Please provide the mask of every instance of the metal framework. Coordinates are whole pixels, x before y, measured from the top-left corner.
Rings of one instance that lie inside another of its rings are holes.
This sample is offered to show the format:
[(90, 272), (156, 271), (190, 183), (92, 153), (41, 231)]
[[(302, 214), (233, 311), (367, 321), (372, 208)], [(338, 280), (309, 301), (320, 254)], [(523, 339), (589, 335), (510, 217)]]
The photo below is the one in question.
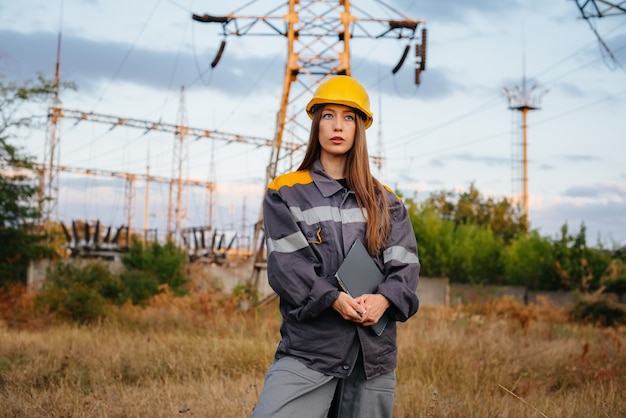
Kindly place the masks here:
[(586, 21), (602, 47), (615, 65), (615, 66), (624, 70), (623, 66), (617, 59), (609, 47), (602, 38), (595, 26), (592, 22), (591, 18), (599, 18), (626, 14), (626, 1), (616, 2), (611, 2), (603, 0), (576, 0), (576, 3), (580, 11), (582, 18)]
[[(56, 214), (57, 208), (58, 182), (58, 172), (51, 168), (59, 164), (60, 153), (59, 149), (60, 143), (60, 137), (58, 131), (58, 118), (53, 113), (49, 117), (50, 121), (49, 128), (48, 137), (44, 147), (44, 163), (48, 168), (41, 173), (39, 186), (40, 194), (39, 201), (41, 214), (45, 224), (49, 222), (52, 216)], [(52, 103), (53, 108), (60, 105), (59, 95), (60, 85), (60, 60), (61, 34), (59, 33), (57, 41), (56, 61), (54, 79), (54, 93)]]
[(183, 218), (187, 218), (187, 204), (183, 205), (183, 187), (182, 183), (183, 175), (183, 171), (187, 170), (187, 164), (189, 157), (188, 144), (186, 141), (188, 129), (188, 125), (184, 91), (184, 86), (181, 90), (181, 95), (178, 118), (178, 124), (179, 128), (175, 142), (172, 164), (172, 178), (177, 178), (176, 187), (176, 203), (173, 207), (172, 202), (173, 187), (171, 183), (169, 189), (169, 198), (167, 222), (167, 233), (170, 234), (172, 230), (171, 225), (173, 217), (174, 219), (174, 231), (173, 236), (175, 240), (179, 239), (182, 229)]
[[(59, 165), (52, 168), (55, 173), (62, 172), (81, 174), (99, 177), (109, 177), (125, 179), (127, 181), (126, 202), (127, 227), (130, 233), (132, 230), (132, 212), (134, 205), (134, 183), (136, 180), (145, 181), (146, 185), (150, 182), (169, 184), (171, 190), (176, 183), (185, 186), (203, 187), (211, 191), (215, 189), (215, 183), (210, 181), (206, 181), (191, 179), (186, 179), (170, 178), (158, 176), (106, 170), (65, 166)], [(37, 172), (42, 173), (49, 169), (43, 165), (37, 164), (33, 166)], [(183, 233), (181, 228), (179, 234)]]
[[(282, 35), (287, 41), (287, 52), (282, 91), (270, 158), (266, 173), (266, 185), (279, 173), (293, 170), (295, 160), (294, 151), (304, 150), (310, 124), (303, 116), (304, 100), (312, 95), (317, 86), (328, 77), (335, 74), (351, 75), (351, 48), (353, 41), (360, 38), (377, 40), (388, 38), (406, 42), (404, 54), (392, 72), (397, 72), (405, 60), (411, 47), (415, 46), (416, 56), (415, 82), (419, 85), (421, 72), (425, 70), (426, 56), (426, 30), (422, 27), (426, 21), (408, 18), (381, 1), (372, 2), (394, 17), (388, 18), (375, 18), (358, 6), (352, 6), (350, 0), (331, 1), (321, 0), (289, 0), (262, 15), (245, 15), (239, 11), (223, 16), (192, 14), (192, 20), (221, 25), (224, 38), (211, 65), (215, 67), (221, 58), (228, 36), (254, 35), (259, 36)], [(265, 269), (264, 233), (262, 229), (262, 209), (254, 233), (255, 258), (251, 282), (258, 286), (260, 270)], [(285, 138), (289, 138), (302, 145), (296, 149), (287, 149)], [(260, 1), (253, 1), (246, 4), (242, 9)]]
[[(272, 147), (272, 140), (265, 138), (228, 133), (220, 131), (195, 128), (187, 126), (184, 105), (184, 91), (182, 92), (178, 123), (174, 124), (108, 115), (63, 108), (57, 105), (50, 108), (49, 118), (51, 122), (50, 149), (50, 157), (46, 158), (42, 173), (40, 189), (46, 196), (40, 196), (40, 200), (48, 205), (44, 209), (46, 222), (50, 220), (58, 199), (58, 173), (60, 165), (58, 149), (57, 124), (62, 118), (76, 120), (75, 124), (82, 122), (92, 122), (110, 125), (110, 130), (120, 126), (141, 129), (146, 133), (156, 131), (174, 134), (175, 139), (172, 168), (173, 172), (169, 190), (169, 201), (167, 219), (167, 235), (178, 238), (182, 232), (182, 218), (184, 210), (182, 200), (183, 173), (187, 156), (185, 143), (189, 138), (218, 140), (230, 143), (248, 144), (258, 147)], [(301, 148), (304, 144), (289, 142), (284, 147), (292, 152)], [(173, 203), (175, 193), (175, 206)]]
[(597, 18), (626, 14), (626, 1), (617, 2), (613, 2), (602, 0), (575, 0), (583, 18), (585, 19), (592, 18)]
[[(57, 107), (51, 107), (49, 118), (62, 118), (76, 120), (76, 124), (82, 121), (92, 122), (110, 125), (110, 129), (120, 126), (144, 130), (146, 133), (150, 131), (159, 131), (179, 135), (181, 126), (177, 124), (166, 123), (108, 115), (91, 112), (87, 112)], [(185, 127), (186, 135), (198, 139), (213, 139), (230, 143), (241, 143), (250, 144), (259, 147), (272, 145), (272, 139), (228, 133), (220, 131), (189, 127)], [(289, 149), (298, 149), (303, 145), (294, 143), (288, 143), (284, 145)]]
[(528, 129), (527, 120), (527, 115), (529, 111), (540, 109), (541, 100), (548, 90), (545, 90), (538, 94), (534, 93), (538, 86), (534, 85), (528, 88), (525, 75), (522, 81), (522, 86), (517, 85), (515, 89), (511, 91), (505, 87), (502, 92), (508, 99), (508, 103), (509, 109), (519, 111), (522, 115), (522, 165), (523, 169), (522, 176), (522, 201), (523, 213), (526, 230), (528, 233), (529, 219), (529, 204), (528, 181), (528, 156), (527, 133)]
[[(224, 38), (231, 36), (281, 36), (287, 39), (287, 54), (282, 91), (269, 164), (267, 168), (266, 179), (267, 184), (279, 173), (289, 171), (297, 160), (294, 156), (294, 151), (303, 151), (308, 137), (308, 122), (302, 119), (304, 102), (321, 82), (330, 75), (339, 74), (351, 75), (350, 50), (353, 39), (396, 39), (407, 43), (404, 53), (393, 71), (397, 72), (407, 57), (413, 43), (416, 51), (416, 85), (420, 80), (420, 73), (425, 70), (426, 58), (426, 30), (420, 27), (425, 24), (425, 20), (414, 20), (402, 15), (381, 1), (374, 1), (396, 18), (390, 19), (376, 18), (356, 6), (352, 7), (350, 0), (331, 1), (323, 0), (290, 0), (262, 15), (230, 14), (222, 16), (192, 14), (194, 21), (221, 25)], [(224, 39), (212, 64), (213, 68), (218, 64), (224, 51), (226, 43)], [(290, 138), (300, 146), (290, 148), (285, 138)], [(261, 1), (252, 1), (243, 8), (247, 7)]]

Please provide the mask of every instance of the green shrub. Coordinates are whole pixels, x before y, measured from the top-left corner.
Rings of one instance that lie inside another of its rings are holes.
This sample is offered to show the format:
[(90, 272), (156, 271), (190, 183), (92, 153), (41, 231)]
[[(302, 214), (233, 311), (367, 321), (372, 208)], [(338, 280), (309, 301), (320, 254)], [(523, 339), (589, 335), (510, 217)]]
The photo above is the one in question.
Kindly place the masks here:
[(126, 288), (132, 304), (142, 306), (153, 296), (160, 293), (158, 280), (154, 273), (149, 271), (143, 271), (135, 269), (125, 271), (120, 274), (120, 279)]
[(448, 220), (442, 219), (436, 210), (430, 204), (426, 203), (420, 205), (409, 199), (407, 206), (416, 238), (421, 266), (420, 275), (426, 277), (449, 277), (450, 256), (453, 245), (454, 222)]
[(61, 318), (82, 323), (91, 322), (107, 315), (109, 305), (122, 305), (128, 298), (128, 292), (120, 279), (111, 273), (105, 265), (100, 262), (88, 262), (85, 266), (80, 266), (73, 262), (58, 262), (49, 269), (43, 289), (36, 296), (36, 305), (45, 308)]
[(470, 224), (459, 224), (454, 232), (449, 271), (449, 277), (452, 282), (477, 284), (490, 283), (498, 283), (502, 281), (502, 271), (501, 252), (502, 244), (501, 239), (494, 234), (489, 227)]
[(51, 287), (69, 289), (80, 284), (84, 285), (104, 298), (105, 300), (117, 305), (122, 305), (128, 298), (126, 287), (118, 277), (112, 273), (104, 263), (97, 261), (91, 261), (81, 266), (71, 262), (60, 262), (53, 265), (48, 271), (44, 288)]
[(238, 303), (244, 301), (249, 301), (252, 305), (256, 305), (259, 299), (259, 295), (258, 290), (252, 283), (247, 283), (245, 284), (240, 284), (234, 287), (232, 293), (233, 296)]
[(126, 270), (118, 275), (113, 274), (105, 263), (97, 261), (86, 262), (83, 266), (75, 260), (55, 263), (48, 271), (43, 288), (36, 297), (37, 306), (44, 308), (61, 318), (79, 322), (89, 322), (106, 316), (110, 306), (120, 306), (130, 300), (132, 304), (143, 306), (152, 297), (160, 293), (163, 285), (169, 288), (176, 297), (187, 293), (185, 286), (190, 280), (185, 274), (187, 259), (186, 253), (171, 242), (161, 245), (157, 243), (144, 244), (140, 241), (134, 240), (128, 253), (122, 257)]
[[(145, 244), (138, 240), (134, 239), (127, 253), (122, 258), (122, 262), (128, 270), (137, 270), (152, 273), (156, 279), (159, 285), (167, 285), (176, 296), (181, 296), (187, 293), (185, 286), (190, 280), (185, 274), (185, 269), (188, 259), (187, 254), (170, 241), (163, 245), (156, 243), (149, 243)], [(141, 288), (136, 291), (131, 291), (131, 294), (140, 294), (145, 290), (144, 283), (137, 284)], [(126, 282), (128, 286), (134, 286), (133, 282)], [(143, 281), (147, 280), (144, 276)]]
[(604, 283), (606, 293), (613, 293), (619, 295), (620, 297), (626, 293), (626, 277), (619, 277), (619, 278), (608, 280)]
[(570, 313), (573, 320), (577, 321), (590, 323), (596, 325), (608, 327), (618, 326), (622, 324), (626, 324), (626, 306), (615, 303), (606, 298), (594, 300), (581, 300), (577, 302)]
[(541, 237), (537, 231), (533, 231), (527, 236), (522, 236), (516, 239), (507, 247), (503, 251), (503, 260), (505, 276), (509, 285), (522, 285), (534, 290), (545, 289), (547, 285), (551, 282), (553, 274), (553, 264), (552, 245), (549, 239)]
[(75, 285), (66, 288), (62, 287), (51, 287), (43, 290), (37, 294), (35, 301), (37, 307), (45, 307), (47, 311), (62, 319), (68, 320), (81, 323), (90, 323), (107, 316), (108, 308), (105, 298), (83, 283), (75, 283)]

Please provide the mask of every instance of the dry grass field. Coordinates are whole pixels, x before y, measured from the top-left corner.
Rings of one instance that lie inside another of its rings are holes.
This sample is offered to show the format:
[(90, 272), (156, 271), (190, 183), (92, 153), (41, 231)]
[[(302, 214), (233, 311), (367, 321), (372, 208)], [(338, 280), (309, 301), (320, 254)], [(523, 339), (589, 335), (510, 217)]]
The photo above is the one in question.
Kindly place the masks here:
[[(116, 310), (102, 323), (82, 326), (56, 323), (49, 318), (24, 320), (0, 325), (0, 417), (245, 417), (251, 414), (278, 339), (279, 318), (276, 305), (269, 304), (255, 311), (239, 312), (237, 300), (219, 300), (212, 294), (199, 294), (176, 299), (167, 294), (158, 296), (145, 310), (129, 307)], [(497, 299), (482, 305), (451, 308), (423, 307), (415, 318), (399, 326), (399, 367), (394, 417), (626, 417), (626, 330), (577, 325), (568, 322), (566, 312), (546, 305), (526, 307), (508, 299)]]

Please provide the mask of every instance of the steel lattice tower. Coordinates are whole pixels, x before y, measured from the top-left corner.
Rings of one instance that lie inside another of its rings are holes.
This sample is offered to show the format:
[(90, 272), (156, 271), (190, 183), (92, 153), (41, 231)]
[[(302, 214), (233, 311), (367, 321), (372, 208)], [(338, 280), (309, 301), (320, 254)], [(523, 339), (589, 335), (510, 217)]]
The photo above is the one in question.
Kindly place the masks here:
[[(278, 174), (289, 171), (300, 158), (294, 154), (305, 150), (310, 123), (304, 114), (305, 99), (309, 98), (320, 83), (330, 76), (336, 74), (351, 75), (351, 46), (354, 40), (361, 38), (377, 39), (393, 38), (407, 42), (403, 56), (393, 72), (397, 71), (406, 58), (411, 46), (415, 45), (416, 57), (416, 84), (420, 82), (420, 73), (425, 70), (426, 50), (426, 32), (423, 20), (414, 20), (402, 15), (381, 1), (374, 2), (392, 14), (394, 18), (382, 19), (373, 17), (360, 8), (352, 7), (350, 0), (331, 1), (321, 0), (290, 0), (264, 15), (250, 16), (230, 14), (226, 16), (192, 15), (195, 21), (222, 25), (223, 36), (262, 35), (274, 34), (285, 37), (287, 41), (287, 52), (280, 106), (277, 116), (271, 154), (266, 173), (266, 185)], [(256, 224), (253, 243), (256, 247), (253, 274), (251, 280), (258, 287), (260, 270), (265, 268), (264, 239), (261, 211), (259, 220)], [(283, 146), (284, 138), (289, 138), (302, 146), (286, 152)], [(216, 66), (224, 50), (224, 39), (212, 64)]]

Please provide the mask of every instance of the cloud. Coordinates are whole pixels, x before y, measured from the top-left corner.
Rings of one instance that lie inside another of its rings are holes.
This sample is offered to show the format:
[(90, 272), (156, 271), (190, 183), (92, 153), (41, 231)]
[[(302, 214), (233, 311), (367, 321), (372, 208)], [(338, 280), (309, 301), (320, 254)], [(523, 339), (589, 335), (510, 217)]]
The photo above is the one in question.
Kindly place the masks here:
[[(519, 0), (475, 0), (471, 1), (461, 0), (448, 0), (444, 2), (440, 1), (413, 2), (417, 4), (410, 9), (414, 14), (419, 12), (419, 18), (437, 22), (451, 22), (456, 23), (463, 22), (467, 22), (472, 13), (478, 13), (490, 15), (497, 15), (505, 13), (511, 13), (520, 6)], [(395, 3), (398, 8), (406, 9), (407, 6), (405, 0), (396, 0), (391, 3)]]
[(551, 85), (551, 89), (561, 92), (564, 94), (573, 98), (584, 98), (588, 97), (588, 93), (584, 91), (580, 88), (579, 84), (567, 82), (557, 82)]
[(531, 206), (530, 214), (531, 228), (539, 230), (542, 235), (555, 236), (560, 235), (560, 229), (563, 224), (567, 224), (571, 233), (577, 233), (583, 223), (586, 227), (587, 245), (596, 245), (596, 240), (600, 240), (605, 245), (626, 245), (626, 207), (626, 200), (617, 201), (601, 202), (592, 199), (583, 204), (575, 205), (567, 200), (540, 206)]
[(626, 33), (621, 33), (607, 40), (606, 41), (609, 46), (609, 48), (614, 56), (620, 63), (624, 63), (626, 60), (626, 49), (622, 46), (626, 44)]
[(124, 180), (119, 178), (111, 178), (78, 174), (69, 174), (64, 172), (60, 172), (60, 183), (64, 188), (73, 189), (81, 191), (88, 187), (92, 186), (105, 188), (108, 187), (112, 188), (123, 187)]
[(462, 161), (476, 162), (491, 166), (510, 165), (511, 163), (510, 158), (501, 157), (485, 156), (478, 156), (468, 153), (463, 153), (461, 154), (456, 154), (449, 157), (450, 159), (454, 159)]
[(599, 196), (600, 192), (597, 188), (590, 186), (575, 186), (569, 188), (565, 190), (564, 195), (571, 197), (583, 197), (590, 198)]
[[(439, 100), (449, 97), (458, 92), (463, 92), (467, 90), (466, 86), (456, 81), (458, 79), (453, 76), (451, 72), (445, 69), (436, 67), (434, 68), (428, 68), (421, 76), (422, 81), (419, 88), (418, 94), (420, 99), (427, 100)], [(405, 86), (410, 84), (404, 84)]]
[(429, 163), (429, 164), (431, 167), (440, 168), (444, 167), (447, 165), (440, 159), (431, 159)]
[[(112, 42), (97, 42), (65, 34), (62, 38), (61, 57), (62, 79), (76, 82), (84, 93), (92, 91), (99, 82), (128, 82), (159, 89), (168, 89), (173, 86), (185, 85), (198, 88), (204, 87), (203, 81), (209, 80), (211, 87), (230, 94), (241, 95), (249, 94), (249, 73), (241, 69), (250, 68), (251, 71), (261, 69), (275, 73), (283, 71), (283, 64), (271, 55), (256, 58), (252, 68), (249, 60), (234, 53), (225, 55), (220, 65), (231, 69), (227, 71), (211, 70), (209, 52), (189, 53), (168, 52), (131, 47), (127, 44)], [(38, 72), (50, 74), (55, 64), (57, 34), (49, 32), (20, 33), (0, 30), (0, 45), (2, 45), (2, 56), (8, 75), (21, 78), (31, 78)], [(280, 87), (282, 80), (276, 76), (275, 84), (265, 83), (258, 86), (260, 92), (273, 92)]]
[(569, 155), (565, 154), (567, 155), (562, 155), (561, 158), (569, 162), (596, 162), (601, 161), (601, 158), (597, 156), (590, 155), (570, 154)]
[(538, 169), (548, 171), (553, 170), (556, 168), (552, 165), (550, 165), (548, 164), (543, 163), (537, 166)]
[[(98, 220), (107, 225), (126, 225), (128, 221), (128, 197), (123, 179), (87, 176), (75, 174), (61, 173), (59, 201), (58, 207), (59, 219), (70, 225), (72, 220)], [(242, 220), (249, 226), (257, 221), (264, 190), (264, 178), (256, 182), (240, 181), (230, 183), (220, 182), (213, 196), (213, 212), (215, 227), (221, 230), (228, 229), (238, 229)], [(209, 197), (205, 189), (197, 187), (187, 187), (184, 192), (184, 200), (188, 216), (185, 223), (192, 226), (208, 225)], [(168, 185), (152, 183), (150, 187), (149, 200), (149, 227), (159, 229), (160, 234), (164, 234), (167, 225)], [(143, 224), (145, 187), (142, 180), (134, 185), (132, 228), (142, 228)]]
[(594, 41), (591, 48), (586, 49), (584, 53), (586, 58), (592, 59), (594, 58), (601, 59), (604, 64), (611, 70), (615, 70), (619, 68), (615, 61), (623, 64), (626, 59), (626, 50), (622, 47), (626, 42), (626, 36), (623, 32), (610, 36), (604, 34), (609, 27), (603, 26), (604, 21), (608, 24), (609, 20), (594, 18), (592, 20), (599, 34), (600, 32), (601, 42), (591, 29), (588, 30), (588, 40)]
[[(83, 94), (93, 93), (99, 85), (113, 83), (129, 83), (151, 88), (167, 90), (184, 84), (188, 90), (209, 88), (233, 96), (248, 96), (251, 88), (255, 88), (255, 95), (276, 95), (282, 87), (285, 55), (282, 47), (273, 52), (252, 57), (238, 53), (236, 48), (225, 52), (218, 65), (213, 69), (210, 65), (215, 53), (211, 47), (195, 52), (180, 52), (141, 48), (118, 42), (98, 42), (71, 35), (63, 35), (61, 51), (61, 75), (64, 80), (75, 82)], [(55, 65), (57, 34), (50, 32), (22, 33), (0, 29), (0, 63), (9, 77), (23, 79), (32, 79), (38, 71), (51, 76)], [(410, 91), (405, 86), (414, 84), (414, 67), (406, 63), (404, 68), (394, 76), (388, 76), (380, 86), (387, 94), (397, 97), (416, 95), (425, 100), (437, 100), (450, 96), (456, 91), (463, 90), (464, 86), (458, 83), (449, 71), (439, 68), (430, 68), (423, 74), (424, 82)], [(359, 77), (365, 85), (378, 84), (380, 65), (374, 58), (363, 57), (358, 64)], [(390, 67), (384, 71), (391, 73), (392, 64), (386, 63)]]
[(624, 201), (624, 196), (626, 196), (626, 185), (597, 183), (598, 184), (590, 185), (574, 186), (566, 189), (563, 195), (568, 197), (579, 198), (596, 198), (600, 197), (617, 200), (618, 201)]

